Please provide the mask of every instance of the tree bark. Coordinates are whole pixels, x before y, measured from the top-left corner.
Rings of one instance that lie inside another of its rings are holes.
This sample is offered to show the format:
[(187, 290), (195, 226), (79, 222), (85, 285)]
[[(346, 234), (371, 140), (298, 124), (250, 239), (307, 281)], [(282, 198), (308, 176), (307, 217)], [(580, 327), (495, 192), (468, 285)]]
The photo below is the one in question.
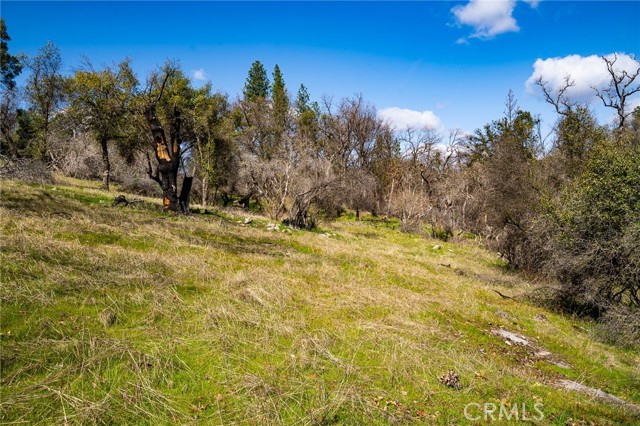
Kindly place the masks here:
[(201, 202), (202, 206), (206, 208), (208, 204), (208, 179), (205, 177), (202, 178), (201, 190), (202, 194), (201, 195)]
[(110, 184), (110, 165), (108, 149), (108, 144), (106, 139), (102, 138), (100, 141), (101, 150), (103, 167), (102, 178), (102, 189), (108, 191)]
[(163, 206), (164, 210), (176, 212), (187, 212), (184, 207), (188, 205), (189, 194), (191, 189), (192, 177), (185, 177), (183, 184), (182, 193), (178, 197), (178, 191), (177, 184), (180, 161), (179, 135), (180, 125), (180, 113), (175, 109), (170, 127), (170, 140), (168, 141), (163, 128), (157, 115), (155, 104), (151, 104), (146, 110), (145, 115), (153, 137), (152, 145), (154, 149), (157, 165), (155, 176), (150, 172), (150, 177), (161, 185), (163, 196)]

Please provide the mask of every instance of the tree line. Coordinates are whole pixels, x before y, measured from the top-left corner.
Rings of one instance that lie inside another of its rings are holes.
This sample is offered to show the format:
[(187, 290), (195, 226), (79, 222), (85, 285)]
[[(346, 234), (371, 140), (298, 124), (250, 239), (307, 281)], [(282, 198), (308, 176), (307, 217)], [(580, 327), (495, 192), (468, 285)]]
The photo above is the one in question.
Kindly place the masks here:
[[(456, 129), (444, 136), (430, 129), (393, 129), (361, 95), (337, 100), (326, 96), (315, 102), (302, 84), (293, 97), (286, 85), (282, 70), (276, 65), (270, 75), (259, 60), (251, 64), (242, 94), (233, 99), (206, 84), (196, 89), (177, 62), (167, 62), (140, 81), (127, 58), (113, 65), (96, 68), (87, 60), (70, 75), (64, 75), (59, 50), (50, 42), (34, 55), (10, 55), (8, 48), (9, 37), (2, 21), (2, 99), (1, 154), (10, 158), (27, 157), (41, 160), (53, 168), (72, 175), (88, 174), (100, 178), (106, 190), (115, 176), (121, 182), (134, 176), (139, 190), (161, 192), (165, 210), (188, 213), (190, 198), (205, 206), (216, 204), (259, 208), (272, 218), (298, 228), (312, 228), (320, 218), (333, 218), (350, 209), (358, 218), (364, 210), (376, 216), (398, 218), (404, 232), (430, 233), (434, 238), (460, 239), (471, 234), (498, 252), (510, 267), (552, 276), (560, 285), (553, 298), (564, 309), (600, 317), (615, 307), (634, 310), (636, 317), (640, 306), (640, 139), (640, 107), (630, 110), (629, 98), (640, 90), (638, 74), (616, 68), (616, 55), (601, 58), (611, 80), (608, 88), (593, 88), (597, 97), (616, 114), (612, 125), (600, 125), (587, 104), (576, 103), (567, 94), (574, 83), (568, 75), (562, 87), (554, 88), (541, 77), (536, 84), (558, 116), (552, 134), (544, 135), (539, 117), (519, 108), (511, 91), (506, 98), (504, 115), (468, 135)], [(27, 73), (25, 87), (18, 87), (14, 80), (22, 71)], [(142, 175), (157, 186), (155, 190), (140, 182)]]

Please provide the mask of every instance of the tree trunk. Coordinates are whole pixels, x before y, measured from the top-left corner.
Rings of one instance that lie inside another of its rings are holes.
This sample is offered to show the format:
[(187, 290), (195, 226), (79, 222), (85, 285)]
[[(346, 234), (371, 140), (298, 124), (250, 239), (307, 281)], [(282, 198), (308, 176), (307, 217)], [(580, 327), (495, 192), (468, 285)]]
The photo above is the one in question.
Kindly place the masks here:
[(202, 184), (201, 193), (202, 191), (201, 202), (202, 206), (206, 208), (208, 203), (208, 181), (206, 177), (202, 177)]
[(189, 204), (189, 197), (193, 181), (193, 176), (185, 176), (183, 180), (179, 198), (180, 207), (183, 213), (190, 213)]
[(170, 141), (167, 141), (164, 130), (157, 116), (155, 105), (150, 105), (145, 112), (146, 119), (150, 127), (153, 138), (153, 146), (157, 162), (157, 166), (155, 176), (149, 169), (149, 176), (154, 180), (160, 184), (163, 194), (163, 206), (164, 210), (176, 212), (189, 212), (184, 208), (188, 206), (189, 193), (191, 189), (192, 177), (185, 177), (181, 194), (178, 196), (177, 182), (180, 159), (179, 139), (180, 121), (180, 113), (175, 109), (170, 128)]
[(102, 189), (108, 191), (110, 183), (110, 165), (108, 149), (108, 144), (106, 139), (101, 139), (100, 142), (102, 158), (103, 167), (102, 178)]

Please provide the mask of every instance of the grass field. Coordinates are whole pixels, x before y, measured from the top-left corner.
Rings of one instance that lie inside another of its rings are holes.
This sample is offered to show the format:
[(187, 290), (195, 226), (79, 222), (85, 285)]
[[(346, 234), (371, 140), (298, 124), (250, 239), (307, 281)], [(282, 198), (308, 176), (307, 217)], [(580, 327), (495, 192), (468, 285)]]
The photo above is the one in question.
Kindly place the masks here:
[[(474, 403), (468, 413), (477, 418), (484, 403), (519, 407), (518, 417), (500, 420), (496, 411), (490, 424), (591, 425), (639, 425), (640, 417), (632, 408), (556, 387), (555, 383), (564, 377), (607, 392), (633, 404), (640, 404), (640, 353), (599, 343), (591, 337), (592, 324), (539, 308), (519, 297), (536, 287), (506, 270), (499, 258), (472, 241), (464, 244), (442, 243), (399, 232), (394, 222), (341, 220), (322, 224), (319, 232), (267, 230), (268, 219), (251, 214), (252, 223), (244, 224), (247, 213), (235, 209), (181, 217), (159, 212), (155, 206), (110, 207), (115, 194), (99, 191), (96, 183), (62, 179), (50, 187), (0, 180), (1, 379), (0, 424), (70, 425), (75, 424), (293, 425), (476, 424), (464, 416), (465, 405)], [(519, 345), (494, 334), (502, 328), (528, 338), (530, 346)], [(460, 386), (447, 386), (438, 379), (452, 369)], [(522, 404), (530, 419), (540, 407), (544, 417), (522, 422)], [(517, 299), (503, 299), (494, 290)]]

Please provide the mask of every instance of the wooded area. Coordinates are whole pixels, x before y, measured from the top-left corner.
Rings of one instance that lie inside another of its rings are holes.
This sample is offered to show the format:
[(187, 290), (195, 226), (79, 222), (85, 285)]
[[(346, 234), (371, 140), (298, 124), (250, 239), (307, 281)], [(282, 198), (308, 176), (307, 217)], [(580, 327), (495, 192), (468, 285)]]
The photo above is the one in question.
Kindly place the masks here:
[[(619, 326), (639, 330), (640, 285), (640, 107), (629, 109), (629, 98), (639, 91), (640, 62), (635, 74), (616, 68), (616, 55), (601, 58), (611, 78), (608, 89), (593, 88), (604, 105), (616, 112), (614, 124), (599, 124), (587, 105), (576, 103), (566, 95), (573, 83), (569, 75), (559, 90), (541, 78), (536, 83), (558, 118), (552, 135), (543, 135), (540, 121), (533, 113), (521, 110), (511, 92), (507, 95), (504, 115), (470, 134), (454, 129), (444, 136), (428, 129), (393, 130), (361, 95), (338, 100), (326, 96), (314, 103), (303, 84), (292, 98), (278, 65), (270, 78), (259, 60), (251, 65), (243, 93), (234, 99), (213, 89), (211, 82), (196, 89), (177, 63), (168, 62), (140, 82), (127, 60), (97, 69), (88, 62), (71, 75), (64, 75), (59, 49), (51, 42), (33, 56), (10, 54), (8, 46), (10, 38), (2, 21), (2, 58), (1, 153), (9, 162), (23, 157), (38, 160), (57, 172), (80, 178), (101, 179), (106, 190), (114, 180), (127, 191), (161, 196), (166, 211), (189, 213), (190, 198), (203, 206), (236, 204), (265, 212), (272, 220), (311, 230), (320, 219), (330, 220), (349, 210), (399, 218), (403, 231), (427, 234), (444, 240), (476, 237), (499, 253), (511, 267), (555, 279), (561, 286), (550, 298), (562, 309), (599, 318), (627, 318)], [(26, 87), (18, 87), (14, 79), (22, 72), (27, 73)]]

